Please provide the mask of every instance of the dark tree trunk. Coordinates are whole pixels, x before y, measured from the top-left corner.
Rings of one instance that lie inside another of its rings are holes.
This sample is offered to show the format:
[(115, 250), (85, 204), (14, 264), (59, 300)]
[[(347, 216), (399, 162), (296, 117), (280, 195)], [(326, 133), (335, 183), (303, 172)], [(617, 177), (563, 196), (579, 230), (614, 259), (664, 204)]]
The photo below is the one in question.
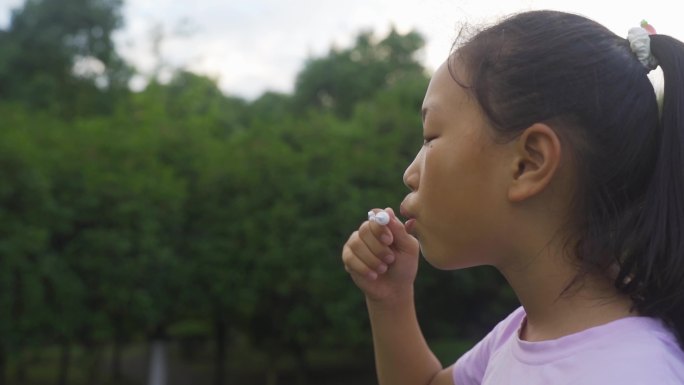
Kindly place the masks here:
[(58, 378), (57, 385), (67, 385), (68, 381), (68, 377), (70, 364), (70, 359), (71, 351), (70, 346), (68, 342), (63, 342), (60, 347), (61, 348), (60, 355), (59, 367), (58, 372)]
[(118, 326), (115, 331), (115, 335), (112, 354), (111, 363), (110, 367), (112, 378), (115, 382), (120, 382), (122, 379), (122, 351), (124, 343), (123, 333)]
[(3, 348), (0, 347), (0, 385), (7, 385), (7, 357), (5, 352)]
[(89, 361), (87, 367), (86, 383), (90, 384), (96, 384), (100, 383), (100, 375), (103, 367), (102, 346), (97, 343), (91, 343), (87, 344), (85, 350)]
[(16, 365), (15, 370), (15, 379), (17, 383), (21, 384), (26, 383), (27, 375), (27, 360), (25, 352), (20, 351), (17, 355)]
[(113, 381), (119, 382), (122, 378), (122, 367), (121, 363), (122, 349), (122, 343), (119, 341), (114, 341), (112, 356), (111, 367), (111, 373)]
[(227, 327), (226, 322), (222, 317), (216, 317), (214, 326), (215, 348), (215, 368), (214, 385), (225, 385), (226, 381), (226, 331)]
[(298, 345), (292, 348), (296, 358), (297, 382), (298, 385), (304, 385), (308, 383), (309, 369), (308, 360), (306, 356), (306, 349), (302, 345)]

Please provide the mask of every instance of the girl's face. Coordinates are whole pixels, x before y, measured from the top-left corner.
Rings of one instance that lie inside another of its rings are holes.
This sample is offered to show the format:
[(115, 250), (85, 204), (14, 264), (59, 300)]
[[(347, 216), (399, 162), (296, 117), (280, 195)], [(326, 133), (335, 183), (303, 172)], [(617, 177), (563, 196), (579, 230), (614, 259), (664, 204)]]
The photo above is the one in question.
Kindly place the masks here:
[(422, 109), (424, 144), (404, 174), (404, 183), (411, 189), (401, 206), (402, 215), (409, 218), (406, 228), (419, 238), (423, 254), (430, 263), (439, 268), (451, 269), (483, 264), (493, 264), (502, 247), (501, 240), (505, 239), (507, 190), (506, 176), (510, 174), (510, 165), (504, 160), (508, 145), (495, 143), (492, 129), (488, 125), (475, 99), (453, 80), (445, 63), (434, 74), (426, 93)]

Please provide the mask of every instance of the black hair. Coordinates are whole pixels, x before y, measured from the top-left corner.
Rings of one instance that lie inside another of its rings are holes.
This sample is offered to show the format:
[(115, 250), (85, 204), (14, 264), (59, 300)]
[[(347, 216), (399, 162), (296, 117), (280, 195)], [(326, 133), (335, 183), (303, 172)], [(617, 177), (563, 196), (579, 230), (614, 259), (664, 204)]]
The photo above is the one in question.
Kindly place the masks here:
[[(628, 41), (595, 22), (582, 16), (554, 11), (533, 11), (515, 15), (480, 32), (458, 47), (449, 60), (451, 76), (473, 94), (495, 131), (502, 137), (513, 138), (534, 123), (547, 122), (570, 147), (578, 181), (572, 217), (567, 220), (577, 232), (572, 244), (584, 273), (594, 271), (609, 275), (621, 292), (631, 297), (635, 308), (640, 314), (662, 318), (673, 330), (684, 347), (684, 44), (668, 36), (654, 35), (650, 36), (652, 54), (658, 61), (664, 76), (664, 98), (660, 117), (654, 88), (647, 75), (649, 71), (633, 54)], [(463, 65), (467, 79), (459, 78), (453, 68), (456, 62)]]

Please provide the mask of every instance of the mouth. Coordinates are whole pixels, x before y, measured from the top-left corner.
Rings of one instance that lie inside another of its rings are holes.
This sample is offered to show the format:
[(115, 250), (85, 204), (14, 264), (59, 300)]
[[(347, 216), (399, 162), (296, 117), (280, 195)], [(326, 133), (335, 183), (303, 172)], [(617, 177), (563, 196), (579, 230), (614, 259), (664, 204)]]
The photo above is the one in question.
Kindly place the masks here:
[(414, 215), (405, 207), (406, 205), (405, 200), (400, 206), (400, 214), (407, 220), (409, 220), (414, 219)]
[(405, 207), (405, 202), (401, 202), (403, 203), (400, 206), (400, 214), (406, 219), (404, 223), (405, 230), (410, 234), (417, 236), (416, 232), (415, 231), (415, 224), (416, 220), (414, 215)]
[(416, 220), (412, 218), (407, 220), (404, 223), (404, 227), (406, 232), (414, 236), (414, 237), (418, 237), (418, 235), (415, 228), (415, 224)]

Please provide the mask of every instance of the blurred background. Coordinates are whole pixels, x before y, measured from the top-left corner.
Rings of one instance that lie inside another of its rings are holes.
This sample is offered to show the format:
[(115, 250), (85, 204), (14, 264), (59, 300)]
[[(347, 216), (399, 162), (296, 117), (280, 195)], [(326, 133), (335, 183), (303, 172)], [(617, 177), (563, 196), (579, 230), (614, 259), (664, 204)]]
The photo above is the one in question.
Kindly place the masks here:
[[(0, 384), (217, 384), (371, 384), (375, 382), (370, 334), (363, 298), (344, 271), (340, 259), (340, 247), (372, 207), (397, 207), (407, 191), (400, 178), (422, 143), (420, 106), (431, 73), (445, 58), (463, 25), (473, 28), (514, 11), (549, 7), (586, 14), (621, 34), (645, 17), (661, 32), (683, 38), (682, 24), (666, 5), (620, 2), (620, 8), (607, 2), (513, 1), (329, 1), (297, 0), (288, 1), (0, 0)], [(416, 285), (418, 311), (426, 337), (447, 366), (518, 304), (497, 272), (487, 268), (442, 273), (423, 262)]]

